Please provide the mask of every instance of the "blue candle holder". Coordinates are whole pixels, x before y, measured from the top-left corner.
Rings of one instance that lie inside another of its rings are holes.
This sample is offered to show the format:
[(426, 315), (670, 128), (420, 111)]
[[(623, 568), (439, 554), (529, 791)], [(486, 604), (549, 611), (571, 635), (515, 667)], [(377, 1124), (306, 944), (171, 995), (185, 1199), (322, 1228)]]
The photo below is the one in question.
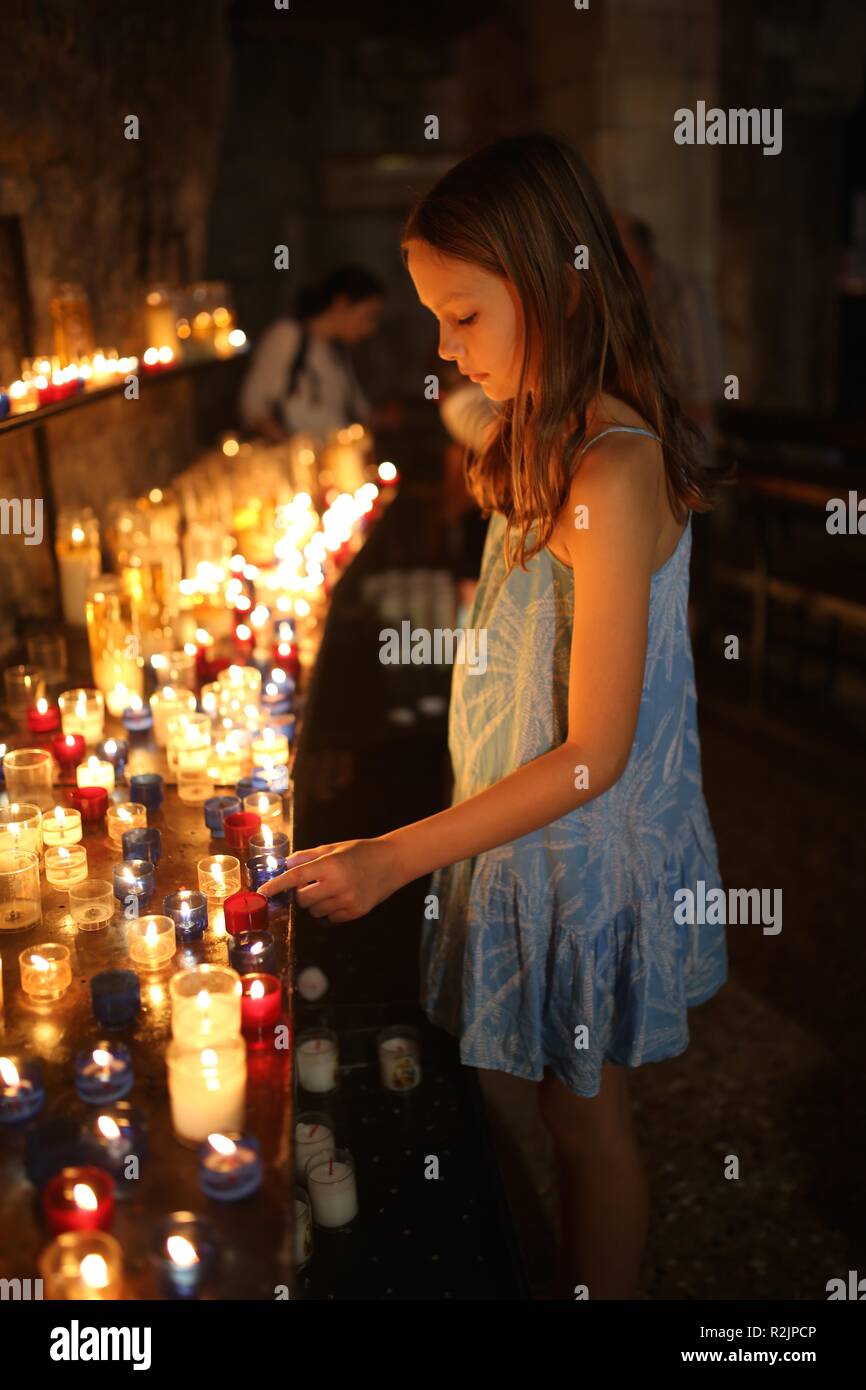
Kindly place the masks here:
[(219, 1201), (239, 1201), (249, 1196), (260, 1188), (262, 1180), (262, 1169), (259, 1140), (252, 1135), (229, 1132), (211, 1135), (200, 1147), (198, 1171), (201, 1188), (207, 1196)]
[[(247, 863), (249, 886), (252, 891), (258, 891), (260, 887), (286, 871), (288, 866), (286, 855), (266, 851), (249, 859)], [(279, 907), (288, 906), (291, 889), (269, 896), (269, 901)]]
[[(159, 1223), (155, 1231), (153, 1261), (162, 1290), (167, 1296), (175, 1298), (196, 1298), (212, 1277), (216, 1269), (218, 1254), (216, 1231), (211, 1220), (186, 1211), (172, 1213)], [(170, 1243), (173, 1237), (180, 1238), (192, 1247), (196, 1258), (187, 1262), (172, 1258)]]
[(121, 777), (128, 757), (129, 749), (128, 740), (121, 738), (109, 738), (97, 744), (96, 753), (97, 757), (112, 764), (117, 774)]
[(201, 938), (208, 923), (207, 902), (203, 894), (194, 890), (182, 890), (164, 898), (163, 907), (164, 914), (172, 918), (175, 924), (176, 939), (178, 943), (188, 943)]
[(122, 1027), (133, 1022), (138, 1015), (141, 1005), (139, 976), (132, 970), (110, 970), (95, 974), (90, 984), (93, 1011), (97, 1020), (103, 1027), (110, 1028)]
[(5, 1056), (0, 1059), (0, 1126), (10, 1126), (24, 1123), (34, 1117), (42, 1108), (45, 1098), (44, 1079), (41, 1065), (36, 1059), (21, 1059)]
[(204, 818), (206, 826), (211, 831), (213, 838), (224, 838), (224, 816), (242, 810), (242, 803), (238, 796), (216, 796), (206, 799), (204, 803)]
[(162, 804), (164, 796), (164, 780), (161, 775), (154, 773), (144, 773), (133, 775), (130, 779), (130, 799), (135, 802), (142, 803), (150, 810), (158, 810)]
[(30, 1181), (40, 1191), (50, 1179), (63, 1168), (82, 1166), (90, 1161), (80, 1122), (71, 1115), (62, 1114), (41, 1118), (28, 1128), (26, 1137), (25, 1158), (25, 1170)]
[(123, 1044), (102, 1039), (91, 1047), (78, 1053), (75, 1060), (75, 1088), (80, 1099), (90, 1104), (103, 1104), (124, 1098), (132, 1088), (134, 1076), (130, 1051)]
[(244, 798), (256, 791), (266, 791), (270, 790), (266, 779), (261, 776), (256, 777), (252, 776), (240, 780), (237, 784), (235, 790), (237, 797), (243, 802)]
[(0, 391), (0, 420), (5, 419), (10, 410), (10, 399), (7, 393)]
[(137, 906), (139, 914), (147, 907), (155, 890), (155, 866), (148, 860), (123, 861), (114, 865), (112, 872), (114, 896), (120, 902), (125, 904), (127, 899), (131, 896), (137, 899)]
[(140, 710), (130, 707), (123, 711), (121, 718), (124, 726), (129, 732), (146, 732), (153, 728), (153, 715), (148, 705), (143, 704)]
[(122, 850), (125, 862), (148, 861), (154, 865), (159, 863), (161, 856), (161, 831), (155, 827), (136, 827), (122, 833)]
[(286, 764), (274, 765), (270, 770), (262, 767), (254, 767), (251, 780), (256, 781), (261, 780), (265, 782), (267, 790), (275, 792), (284, 792), (288, 790), (289, 782), (289, 770)]
[[(87, 1152), (86, 1162), (108, 1171), (116, 1181), (116, 1195), (121, 1198), (130, 1192), (132, 1178), (128, 1162), (131, 1157), (138, 1160), (137, 1169), (149, 1153), (149, 1143), (145, 1121), (140, 1111), (128, 1101), (121, 1100), (100, 1107), (84, 1124), (83, 1142)], [(138, 1178), (138, 1172), (134, 1170), (134, 1176)]]
[(278, 969), (275, 942), (272, 934), (268, 931), (244, 931), (229, 939), (229, 965), (240, 975), (256, 972), (278, 975)]

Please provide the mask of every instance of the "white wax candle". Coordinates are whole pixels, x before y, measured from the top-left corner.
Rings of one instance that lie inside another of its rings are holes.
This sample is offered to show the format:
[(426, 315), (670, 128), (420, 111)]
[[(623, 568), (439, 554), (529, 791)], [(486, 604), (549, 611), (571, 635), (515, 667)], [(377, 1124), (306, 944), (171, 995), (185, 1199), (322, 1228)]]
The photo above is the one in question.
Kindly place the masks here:
[(378, 1047), (381, 1082), (385, 1089), (393, 1091), (403, 1091), (413, 1089), (420, 1083), (421, 1075), (416, 1042), (412, 1039), (407, 1037), (393, 1037), (381, 1042)]
[(335, 1148), (334, 1132), (326, 1124), (299, 1122), (295, 1127), (295, 1158), (298, 1181), (306, 1183), (306, 1167), (309, 1161), (319, 1153), (332, 1154)]
[(115, 777), (114, 766), (109, 762), (91, 756), (76, 768), (76, 779), (78, 787), (103, 787), (110, 793), (114, 791), (115, 785)]
[(213, 993), (202, 989), (198, 995), (179, 998), (173, 1004), (171, 1024), (173, 1039), (191, 1048), (217, 1045), (240, 1034), (241, 1022), (241, 995), (232, 993)]
[(308, 1173), (308, 1189), (315, 1221), (322, 1227), (333, 1228), (345, 1225), (357, 1215), (358, 1209), (357, 1193), (354, 1169), (351, 1163), (330, 1157), (324, 1157), (311, 1163)]
[(299, 1084), (306, 1090), (313, 1093), (321, 1093), (333, 1090), (336, 1085), (338, 1051), (336, 1043), (328, 1038), (312, 1038), (301, 1042), (296, 1052)]
[(58, 806), (50, 813), (44, 815), (42, 822), (43, 842), (46, 847), (68, 846), (80, 842), (82, 838), (82, 826), (81, 815), (78, 810)]
[(82, 882), (88, 877), (88, 869), (86, 849), (83, 845), (69, 847), (62, 845), (47, 849), (45, 855), (45, 874), (48, 884), (60, 890), (65, 890), (74, 885)]
[(273, 765), (287, 765), (289, 760), (289, 745), (287, 736), (274, 734), (269, 728), (253, 741), (252, 752), (254, 766), (264, 765), (264, 760), (269, 759)]
[(206, 1048), (200, 1051), (184, 1051), (172, 1042), (168, 1053), (169, 1071), (168, 1075), (172, 1120), (176, 1135), (187, 1142), (202, 1142), (213, 1132), (238, 1131), (243, 1129), (246, 1074), (245, 1046), (218, 1049)]

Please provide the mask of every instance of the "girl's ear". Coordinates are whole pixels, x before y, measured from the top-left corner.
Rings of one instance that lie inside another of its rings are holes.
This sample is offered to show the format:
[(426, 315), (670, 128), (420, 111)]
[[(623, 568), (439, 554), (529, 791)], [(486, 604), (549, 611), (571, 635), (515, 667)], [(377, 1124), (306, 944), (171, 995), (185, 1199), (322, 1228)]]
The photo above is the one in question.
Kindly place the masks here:
[(566, 266), (566, 280), (568, 296), (566, 311), (566, 317), (571, 317), (576, 310), (580, 299), (581, 288), (580, 285), (580, 275), (571, 264)]

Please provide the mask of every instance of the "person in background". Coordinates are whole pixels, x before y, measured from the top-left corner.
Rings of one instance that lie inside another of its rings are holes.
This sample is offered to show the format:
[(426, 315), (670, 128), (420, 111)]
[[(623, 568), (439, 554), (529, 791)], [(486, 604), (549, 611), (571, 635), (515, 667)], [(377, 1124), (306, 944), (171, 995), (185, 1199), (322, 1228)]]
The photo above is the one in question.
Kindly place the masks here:
[(668, 355), (667, 366), (670, 377), (685, 414), (697, 424), (707, 439), (712, 440), (717, 405), (722, 393), (721, 343), (717, 317), (701, 284), (695, 277), (679, 270), (658, 256), (653, 232), (647, 223), (629, 213), (621, 211), (614, 217), (626, 253), (641, 282), (657, 332)]
[(239, 406), (244, 427), (276, 443), (297, 432), (306, 432), (322, 438), (330, 432), (356, 422), (371, 425), (390, 422), (388, 418), (379, 421), (357, 380), (348, 348), (372, 335), (378, 326), (386, 290), (378, 277), (361, 266), (347, 265), (336, 270), (318, 285), (302, 290), (298, 298), (295, 317), (283, 317), (270, 326), (256, 348), (241, 391)]

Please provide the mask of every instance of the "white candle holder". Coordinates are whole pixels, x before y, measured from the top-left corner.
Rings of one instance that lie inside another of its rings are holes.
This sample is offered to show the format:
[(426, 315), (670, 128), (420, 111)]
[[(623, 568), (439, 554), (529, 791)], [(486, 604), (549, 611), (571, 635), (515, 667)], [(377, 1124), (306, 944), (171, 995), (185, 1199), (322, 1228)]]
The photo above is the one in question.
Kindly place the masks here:
[(80, 811), (74, 808), (55, 806), (50, 814), (42, 815), (42, 838), (44, 847), (70, 846), (80, 842), (82, 838), (82, 820)]
[(63, 734), (81, 734), (88, 746), (95, 744), (103, 739), (104, 730), (105, 708), (103, 695), (99, 690), (90, 688), (75, 688), (64, 692), (57, 697), (61, 716), (61, 728)]
[(39, 1256), (39, 1269), (43, 1284), (43, 1298), (54, 1301), (88, 1301), (121, 1299), (123, 1295), (123, 1274), (122, 1251), (120, 1244), (110, 1233), (97, 1230), (65, 1232), (52, 1241)]
[(129, 923), (128, 933), (130, 959), (143, 969), (156, 971), (161, 969), (174, 957), (176, 949), (176, 937), (174, 920), (168, 916), (160, 914), (146, 914)]
[(9, 805), (0, 807), (0, 851), (27, 851), (41, 857), (43, 843), (42, 838), (42, 810), (33, 803), (21, 803), (13, 802)]
[(25, 949), (19, 956), (22, 990), (34, 1004), (52, 1002), (62, 997), (72, 982), (72, 975), (69, 949), (61, 944), (48, 942)]
[(245, 1111), (246, 1063), (246, 1045), (242, 1038), (234, 1037), (217, 1044), (191, 1050), (176, 1040), (169, 1043), (166, 1054), (171, 1115), (176, 1138), (186, 1146), (199, 1145), (212, 1133), (242, 1131)]
[(337, 1087), (338, 1052), (338, 1036), (330, 1029), (318, 1028), (304, 1031), (298, 1036), (295, 1056), (298, 1081), (301, 1087), (311, 1093), (328, 1093)]
[(67, 846), (57, 846), (46, 849), (44, 858), (45, 876), (48, 884), (59, 891), (65, 891), (86, 880), (88, 874), (87, 853), (84, 844)]
[(33, 852), (13, 850), (0, 853), (0, 932), (28, 930), (42, 921), (39, 857)]
[(141, 803), (126, 802), (115, 805), (109, 805), (106, 815), (106, 827), (109, 839), (114, 846), (120, 848), (122, 844), (122, 836), (126, 831), (136, 828), (145, 828), (147, 824), (147, 807)]
[(204, 964), (189, 970), (178, 971), (170, 980), (172, 1037), (180, 1044), (193, 1049), (218, 1044), (241, 1035), (242, 1009), (242, 986), (240, 976), (228, 966)]
[(358, 1203), (354, 1161), (350, 1152), (345, 1149), (336, 1149), (333, 1154), (321, 1154), (309, 1159), (306, 1170), (307, 1189), (309, 1193), (315, 1223), (321, 1227), (332, 1229), (344, 1226), (351, 1222), (358, 1213)]

